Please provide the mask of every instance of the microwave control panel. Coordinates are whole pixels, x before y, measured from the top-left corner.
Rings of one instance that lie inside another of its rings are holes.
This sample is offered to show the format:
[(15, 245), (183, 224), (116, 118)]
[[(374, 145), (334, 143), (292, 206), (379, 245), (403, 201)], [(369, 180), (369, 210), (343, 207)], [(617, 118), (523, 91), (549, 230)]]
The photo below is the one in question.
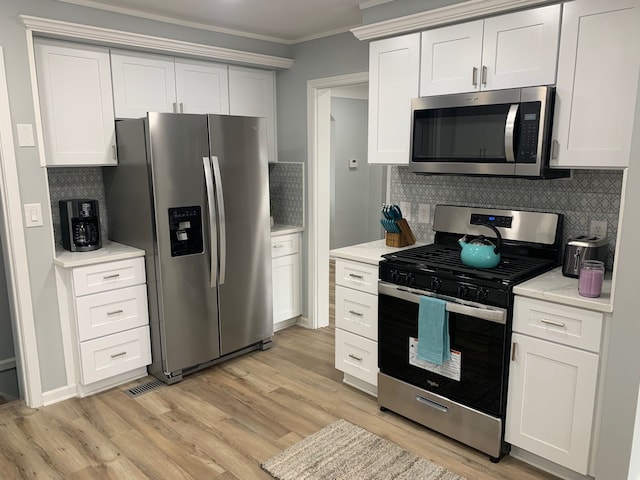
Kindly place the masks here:
[(517, 157), (516, 161), (519, 163), (535, 163), (538, 155), (538, 145), (540, 126), (540, 116), (541, 102), (526, 102), (520, 104), (519, 121), (519, 139), (517, 151)]

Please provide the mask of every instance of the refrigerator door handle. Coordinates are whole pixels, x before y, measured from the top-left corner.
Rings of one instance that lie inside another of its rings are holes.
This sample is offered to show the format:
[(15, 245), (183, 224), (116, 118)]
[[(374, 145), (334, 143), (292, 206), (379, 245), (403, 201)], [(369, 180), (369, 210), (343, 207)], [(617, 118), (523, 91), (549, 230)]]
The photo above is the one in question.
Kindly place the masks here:
[(213, 173), (211, 163), (209, 157), (203, 157), (203, 162), (206, 191), (208, 210), (209, 227), (210, 249), (210, 284), (211, 288), (215, 288), (217, 285), (217, 266), (218, 262), (217, 253), (217, 234), (214, 227), (216, 225), (215, 212)]
[(219, 251), (220, 255), (219, 270), (219, 285), (223, 285), (225, 281), (226, 271), (226, 224), (224, 200), (219, 162), (218, 156), (211, 156), (211, 164), (213, 167), (216, 197), (218, 210), (219, 226)]

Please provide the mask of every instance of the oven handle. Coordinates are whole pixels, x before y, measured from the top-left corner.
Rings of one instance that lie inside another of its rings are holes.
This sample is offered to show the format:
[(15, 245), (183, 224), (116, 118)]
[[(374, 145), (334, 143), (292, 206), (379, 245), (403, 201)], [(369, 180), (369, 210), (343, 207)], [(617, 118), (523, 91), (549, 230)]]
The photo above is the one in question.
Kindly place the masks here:
[(378, 289), (379, 293), (415, 303), (419, 303), (421, 296), (427, 296), (446, 300), (446, 309), (448, 312), (457, 313), (501, 324), (506, 324), (507, 313), (505, 309), (492, 308), (477, 304), (464, 304), (459, 301), (449, 301), (449, 299), (456, 300), (449, 297), (444, 298), (429, 292), (411, 289), (406, 287), (401, 287), (383, 282), (379, 282)]

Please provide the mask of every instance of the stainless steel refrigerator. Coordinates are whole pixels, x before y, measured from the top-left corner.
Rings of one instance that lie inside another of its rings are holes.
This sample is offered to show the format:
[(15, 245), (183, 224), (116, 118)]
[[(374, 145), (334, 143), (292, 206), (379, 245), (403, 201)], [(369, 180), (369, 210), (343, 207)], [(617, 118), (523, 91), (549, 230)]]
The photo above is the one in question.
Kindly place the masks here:
[(152, 351), (152, 362), (148, 372), (167, 383), (176, 383), (186, 374), (249, 350), (269, 347), (273, 331), (267, 148), (265, 119), (233, 116), (150, 113), (146, 118), (118, 121), (116, 125), (119, 164), (115, 167), (105, 167), (103, 173), (105, 186), (110, 240), (145, 249)]

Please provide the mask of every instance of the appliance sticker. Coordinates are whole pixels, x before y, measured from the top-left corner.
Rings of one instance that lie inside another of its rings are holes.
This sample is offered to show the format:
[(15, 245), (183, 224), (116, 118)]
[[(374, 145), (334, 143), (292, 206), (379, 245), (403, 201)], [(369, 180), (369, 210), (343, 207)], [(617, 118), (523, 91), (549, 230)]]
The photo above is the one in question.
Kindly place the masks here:
[(409, 337), (409, 364), (457, 381), (461, 381), (461, 352), (456, 350), (451, 349), (450, 353), (451, 359), (445, 361), (440, 365), (425, 361), (417, 358), (417, 351), (418, 339), (413, 337)]

